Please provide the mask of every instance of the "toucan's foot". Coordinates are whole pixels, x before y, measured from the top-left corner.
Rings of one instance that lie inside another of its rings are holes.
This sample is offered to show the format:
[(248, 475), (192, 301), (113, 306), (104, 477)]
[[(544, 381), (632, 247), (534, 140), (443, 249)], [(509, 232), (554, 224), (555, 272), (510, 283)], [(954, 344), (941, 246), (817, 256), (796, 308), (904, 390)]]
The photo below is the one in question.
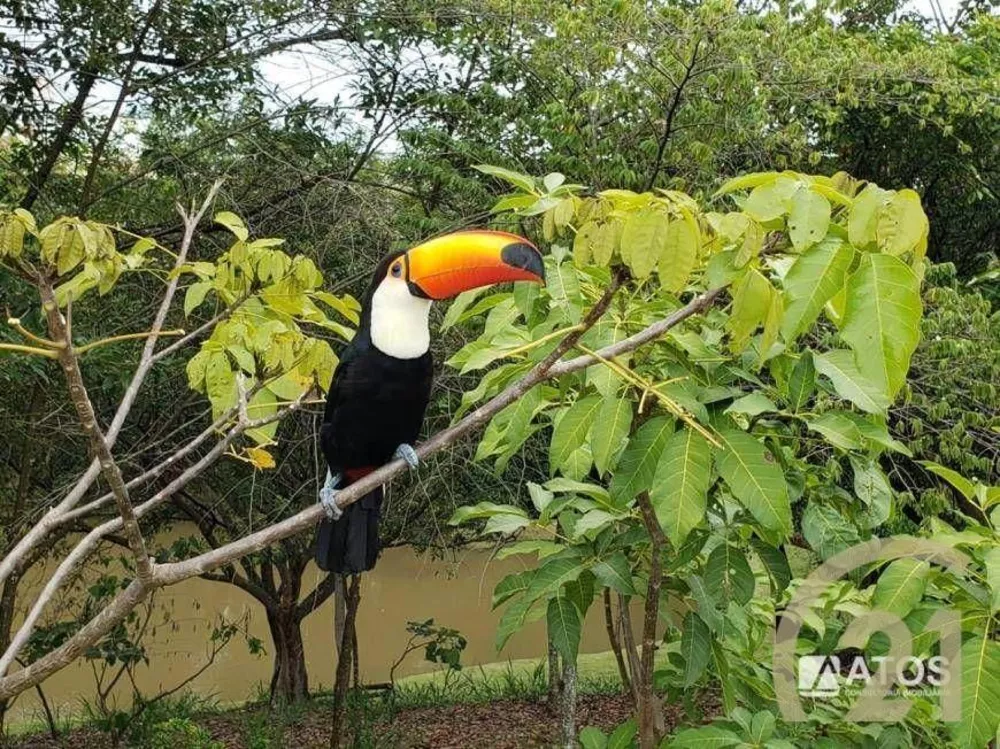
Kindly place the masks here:
[(411, 470), (417, 469), (419, 465), (419, 458), (415, 450), (411, 445), (402, 442), (396, 449), (393, 457), (402, 459), (407, 463)]
[(341, 479), (340, 473), (334, 475), (328, 470), (325, 482), (319, 493), (320, 503), (323, 507), (328, 518), (332, 521), (338, 520), (341, 516), (343, 511), (337, 504), (336, 497), (339, 492), (337, 488)]

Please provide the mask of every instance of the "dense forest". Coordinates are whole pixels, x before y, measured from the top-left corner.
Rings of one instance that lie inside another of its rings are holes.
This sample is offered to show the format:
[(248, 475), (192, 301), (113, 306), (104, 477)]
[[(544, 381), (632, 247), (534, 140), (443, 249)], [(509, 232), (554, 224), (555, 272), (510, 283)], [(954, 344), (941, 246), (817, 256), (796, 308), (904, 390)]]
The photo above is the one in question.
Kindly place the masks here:
[[(537, 619), (546, 625), (537, 683), (502, 697), (546, 703), (551, 719), (537, 745), (598, 747), (996, 747), (1000, 726), (1000, 14), (992, 0), (753, 2), (475, 0), (330, 2), (195, 0), (0, 0), (0, 412), (0, 720), (10, 743), (38, 741), (7, 714), (21, 695), (42, 695), (52, 746), (98, 740), (140, 747), (474, 745), (456, 723), (450, 745), (386, 729), (421, 702), (402, 686), (365, 690), (356, 671), (371, 643), (355, 630), (358, 578), (309, 574), (325, 467), (318, 443), (325, 391), (356, 328), (370, 275), (381, 257), (453, 230), (486, 226), (526, 236), (544, 253), (546, 281), (472, 291), (436, 305), (430, 321), (436, 380), (413, 472), (399, 459), (340, 494), (344, 505), (386, 482), (382, 543), (444, 555), (477, 543), (525, 564), (495, 587), (497, 661), (508, 638)], [(135, 686), (134, 671), (158, 666), (148, 646), (155, 597), (194, 577), (250, 595), (267, 623), (267, 640), (222, 617), (205, 630), (208, 669), (225, 647), (248, 647), (274, 665), (258, 721), (318, 725), (305, 739), (267, 731), (232, 737), (184, 702), (185, 689), (151, 694)], [(796, 655), (836, 655), (844, 671), (897, 657), (903, 639), (910, 663), (874, 702), (843, 690), (831, 700), (795, 693)], [(45, 680), (81, 658), (94, 668), (98, 697), (69, 725), (54, 719), (44, 698)], [(318, 695), (303, 644), (302, 623), (333, 598), (337, 613), (335, 690)], [(599, 619), (615, 682), (601, 693), (623, 709), (588, 724), (591, 695), (579, 649), (585, 620)], [(449, 674), (462, 669), (462, 621), (411, 623), (412, 644)], [(920, 692), (933, 658), (954, 665), (950, 690)], [(496, 730), (496, 746), (524, 745)]]

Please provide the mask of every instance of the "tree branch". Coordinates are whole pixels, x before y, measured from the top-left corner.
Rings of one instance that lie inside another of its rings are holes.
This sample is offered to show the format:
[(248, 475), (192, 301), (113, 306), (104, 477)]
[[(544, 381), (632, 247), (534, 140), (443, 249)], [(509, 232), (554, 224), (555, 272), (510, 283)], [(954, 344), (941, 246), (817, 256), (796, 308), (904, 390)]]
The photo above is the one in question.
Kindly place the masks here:
[[(420, 458), (426, 458), (486, 424), (495, 414), (522, 396), (533, 386), (551, 377), (572, 373), (597, 363), (594, 358), (586, 355), (563, 362), (558, 361), (602, 315), (623, 279), (623, 274), (618, 273), (605, 293), (586, 317), (581, 329), (573, 331), (541, 362), (521, 379), (454, 425), (436, 434), (415, 449)], [(150, 588), (162, 587), (207, 573), (312, 527), (325, 517), (325, 511), (318, 503), (284, 520), (228, 544), (183, 561), (155, 566)], [(13, 696), (33, 686), (65, 666), (122, 620), (145, 597), (149, 589), (136, 579), (94, 619), (62, 645), (23, 670), (0, 679), (0, 700)], [(686, 319), (710, 306), (721, 295), (722, 288), (701, 295), (667, 317), (625, 340), (595, 352), (607, 358), (627, 353), (662, 335)], [(387, 464), (338, 493), (338, 505), (345, 507), (408, 469), (407, 463), (399, 458)], [(97, 528), (112, 532), (121, 519), (117, 518)], [(150, 510), (155, 497), (137, 508), (139, 516)], [(196, 472), (194, 465), (186, 474)]]

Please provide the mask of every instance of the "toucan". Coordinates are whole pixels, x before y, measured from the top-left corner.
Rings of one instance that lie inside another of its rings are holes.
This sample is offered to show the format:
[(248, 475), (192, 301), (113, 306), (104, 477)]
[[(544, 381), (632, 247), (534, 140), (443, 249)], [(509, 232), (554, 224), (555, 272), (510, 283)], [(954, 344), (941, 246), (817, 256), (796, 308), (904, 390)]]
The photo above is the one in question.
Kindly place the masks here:
[(368, 474), (395, 457), (404, 459), (412, 469), (417, 467), (418, 459), (412, 445), (418, 437), (431, 393), (433, 369), (430, 347), (429, 313), (432, 301), (447, 299), (468, 290), (508, 281), (544, 282), (544, 265), (538, 249), (523, 237), (501, 231), (467, 230), (443, 235), (380, 260), (364, 298), (358, 328), (350, 344), (343, 351), (329, 387), (319, 441), (328, 466), (327, 478), (319, 496), (327, 515), (318, 532), (315, 553), (319, 568), (342, 574), (354, 574), (373, 569), (379, 553), (378, 523), (384, 490), (380, 486), (343, 510), (337, 507), (337, 491)]

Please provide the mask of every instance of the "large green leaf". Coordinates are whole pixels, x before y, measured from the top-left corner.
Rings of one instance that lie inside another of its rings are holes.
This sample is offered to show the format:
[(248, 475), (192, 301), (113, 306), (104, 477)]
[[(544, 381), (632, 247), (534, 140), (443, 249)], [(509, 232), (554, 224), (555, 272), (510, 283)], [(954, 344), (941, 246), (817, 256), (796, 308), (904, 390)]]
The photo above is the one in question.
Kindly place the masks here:
[(869, 413), (884, 413), (890, 404), (888, 396), (873, 382), (862, 373), (855, 362), (853, 352), (846, 350), (834, 350), (813, 355), (816, 371), (830, 379), (837, 394), (851, 402), (859, 408)]
[(876, 235), (877, 215), (882, 205), (888, 198), (890, 193), (870, 183), (854, 200), (851, 210), (848, 225), (848, 237), (852, 245), (859, 249), (865, 249), (876, 242)]
[(1000, 643), (990, 638), (978, 634), (963, 643), (961, 647), (961, 685), (962, 703), (961, 720), (954, 725), (953, 733), (961, 749), (977, 749), (988, 746), (990, 741), (995, 738), (1000, 722)]
[(910, 267), (897, 258), (882, 254), (866, 254), (857, 271), (848, 278), (846, 304), (840, 336), (854, 349), (859, 370), (892, 400), (904, 382), (911, 356), (920, 338), (921, 302), (919, 292), (919, 280)]
[(613, 461), (627, 439), (633, 416), (631, 399), (615, 398), (605, 398), (596, 416), (596, 420), (593, 425), (590, 441), (594, 463), (599, 473), (603, 475), (613, 467)]
[(664, 214), (650, 210), (644, 210), (629, 215), (625, 220), (621, 236), (621, 254), (634, 275), (640, 279), (648, 276), (662, 255), (666, 237), (667, 218)]
[(811, 352), (805, 350), (800, 357), (792, 371), (788, 384), (788, 405), (791, 411), (796, 412), (802, 411), (815, 389), (815, 366)]
[(671, 749), (722, 749), (743, 743), (741, 737), (729, 729), (714, 725), (701, 726), (703, 727), (683, 729), (662, 745)]
[(802, 532), (810, 546), (824, 559), (828, 558), (858, 544), (861, 540), (856, 527), (845, 519), (842, 513), (832, 507), (816, 502), (810, 502), (803, 513), (802, 524)]
[(711, 654), (711, 635), (708, 627), (696, 612), (691, 611), (684, 618), (681, 640), (681, 654), (684, 659), (684, 686), (690, 686), (698, 680), (708, 664)]
[(756, 537), (752, 537), (750, 542), (764, 566), (772, 585), (772, 593), (779, 594), (787, 587), (792, 578), (792, 574), (788, 560), (784, 552), (780, 549), (766, 543)]
[(572, 456), (584, 443), (603, 400), (598, 396), (594, 395), (580, 399), (567, 409), (558, 420), (552, 434), (549, 453), (550, 469), (552, 473), (566, 466)]
[(637, 591), (633, 582), (630, 564), (624, 552), (618, 550), (613, 555), (594, 564), (590, 569), (602, 586), (610, 588), (625, 595), (635, 595)]
[(802, 254), (790, 268), (783, 281), (786, 304), (781, 333), (786, 340), (792, 341), (814, 323), (825, 305), (843, 286), (855, 254), (854, 249), (848, 244), (835, 237), (829, 237)]
[(835, 411), (829, 411), (814, 419), (806, 420), (806, 424), (810, 429), (823, 435), (828, 443), (844, 450), (856, 450), (862, 448), (862, 435), (857, 425), (853, 421), (843, 414)]
[(777, 293), (764, 275), (755, 269), (751, 269), (734, 285), (732, 311), (727, 324), (731, 333), (731, 347), (734, 352), (739, 352), (744, 348), (751, 335), (765, 320), (771, 307), (773, 294)]
[(734, 601), (739, 605), (744, 605), (752, 598), (755, 587), (755, 578), (747, 560), (745, 552), (729, 543), (721, 543), (712, 550), (705, 567), (705, 582), (726, 601)]
[(693, 217), (686, 216), (680, 220), (672, 220), (667, 226), (658, 266), (658, 273), (661, 284), (666, 290), (678, 292), (683, 290), (695, 265), (700, 241), (697, 224)]
[(581, 573), (587, 568), (580, 558), (559, 555), (545, 561), (538, 569), (525, 593), (525, 598), (530, 601), (555, 595), (564, 584), (578, 578)]
[(789, 236), (794, 247), (800, 251), (807, 249), (825, 237), (829, 226), (831, 213), (831, 205), (825, 197), (803, 186), (790, 198), (789, 213), (787, 221)]
[(876, 584), (872, 605), (873, 610), (890, 612), (904, 618), (922, 598), (926, 587), (930, 567), (927, 561), (910, 558), (901, 558), (890, 563), (880, 576)]
[(706, 440), (694, 430), (683, 428), (672, 435), (666, 443), (656, 469), (650, 492), (650, 499), (660, 523), (672, 544), (677, 548), (681, 545), (689, 532), (701, 522), (705, 515), (707, 494), (711, 479), (711, 450)]
[(879, 248), (884, 252), (898, 256), (914, 248), (922, 238), (927, 228), (927, 218), (922, 209), (919, 195), (914, 190), (904, 189), (895, 193), (887, 204), (883, 205), (878, 212), (876, 223), (876, 237)]
[(547, 620), (548, 634), (552, 644), (563, 658), (569, 662), (575, 662), (578, 654), (582, 625), (580, 613), (575, 605), (567, 598), (559, 596), (550, 600), (547, 609)]
[(747, 433), (733, 429), (723, 429), (718, 432), (718, 438), (723, 447), (716, 454), (716, 461), (720, 475), (738, 500), (746, 507), (762, 526), (784, 538), (791, 532), (791, 511), (786, 481), (780, 467), (761, 442)]
[(623, 507), (633, 500), (638, 494), (651, 488), (658, 462), (668, 439), (674, 430), (674, 420), (668, 417), (656, 417), (644, 423), (630, 439), (619, 461), (610, 485), (611, 496), (616, 506)]

